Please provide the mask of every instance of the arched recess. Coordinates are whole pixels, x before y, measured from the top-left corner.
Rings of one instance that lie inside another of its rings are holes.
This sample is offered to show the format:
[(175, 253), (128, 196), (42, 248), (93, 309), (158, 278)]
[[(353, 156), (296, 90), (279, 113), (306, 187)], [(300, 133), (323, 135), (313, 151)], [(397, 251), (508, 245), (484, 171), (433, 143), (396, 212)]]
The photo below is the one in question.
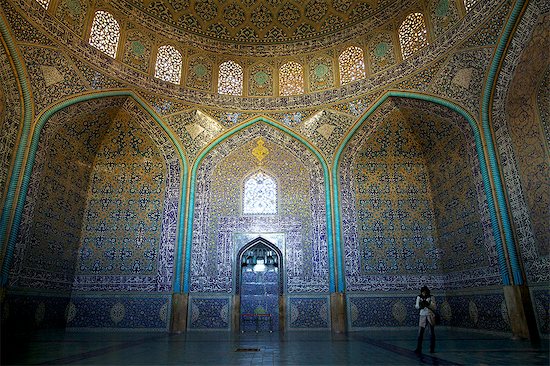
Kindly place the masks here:
[(173, 225), (169, 229), (171, 233), (163, 233), (174, 239), (163, 238), (173, 243), (173, 248), (168, 248), (164, 255), (170, 257), (174, 256), (175, 271), (169, 268), (160, 269), (163, 273), (159, 275), (166, 279), (170, 279), (168, 283), (164, 280), (163, 291), (167, 291), (171, 286), (173, 291), (177, 293), (181, 291), (181, 262), (180, 258), (183, 251), (183, 232), (177, 228), (183, 228), (184, 220), (183, 212), (186, 198), (185, 183), (187, 181), (188, 167), (187, 159), (183, 150), (171, 132), (156, 114), (141, 98), (131, 91), (123, 90), (89, 93), (71, 97), (52, 106), (41, 114), (34, 126), (20, 191), (17, 201), (13, 223), (8, 242), (8, 248), (11, 248), (12, 257), (5, 259), (3, 268), (6, 272), (10, 269), (13, 259), (13, 253), (18, 237), (18, 230), (21, 224), (27, 196), (42, 132), (48, 121), (58, 113), (62, 113), (65, 109), (78, 104), (98, 100), (128, 99), (128, 108), (133, 109), (135, 113), (140, 115), (145, 112), (146, 117), (142, 120), (150, 124), (148, 128), (155, 130), (154, 134), (159, 142), (174, 150), (174, 153), (169, 153), (165, 156), (173, 155), (169, 168), (173, 171), (173, 175), (168, 177), (170, 180), (168, 189), (165, 196), (174, 197), (178, 202), (165, 202), (166, 209), (173, 212), (168, 213), (174, 218), (174, 223), (163, 223)]
[[(205, 233), (200, 231), (207, 226), (205, 212), (197, 212), (197, 205), (204, 205), (205, 193), (209, 188), (208, 183), (211, 179), (205, 179), (203, 166), (213, 167), (212, 159), (227, 156), (232, 152), (234, 147), (242, 147), (247, 146), (246, 154), (254, 158), (250, 153), (260, 136), (275, 147), (280, 143), (280, 151), (297, 156), (302, 156), (309, 165), (316, 182), (310, 185), (315, 197), (316, 210), (315, 215), (316, 225), (319, 229), (314, 233), (317, 239), (315, 245), (326, 246), (326, 260), (327, 269), (320, 268), (316, 269), (318, 273), (312, 281), (311, 285), (321, 291), (334, 291), (334, 259), (332, 237), (332, 226), (330, 206), (330, 194), (329, 171), (323, 156), (303, 138), (289, 129), (263, 117), (259, 117), (242, 124), (229, 131), (215, 140), (200, 153), (193, 166), (191, 173), (189, 212), (187, 216), (187, 234), (184, 282), (184, 292), (188, 293), (199, 289), (192, 286), (193, 269), (191, 262), (196, 245), (206, 245)], [(215, 292), (228, 292), (233, 286), (227, 282), (227, 277), (231, 275), (227, 270), (231, 270), (232, 266), (229, 262), (219, 273), (219, 281), (221, 288), (217, 289), (212, 278), (207, 284)], [(194, 258), (193, 263), (198, 271), (202, 271), (200, 258)], [(286, 225), (283, 218), (275, 225)], [(327, 278), (330, 283), (325, 290)], [(300, 292), (297, 286), (295, 291)], [(322, 275), (326, 271), (326, 277)], [(232, 235), (228, 230), (227, 234)], [(200, 290), (205, 291), (206, 287)]]
[[(255, 326), (252, 324), (245, 324), (246, 320), (255, 321), (257, 330), (260, 326), (260, 318), (262, 318), (261, 328), (268, 330), (284, 330), (284, 275), (285, 271), (284, 266), (283, 254), (277, 246), (260, 236), (252, 240), (240, 249), (236, 257), (236, 270), (235, 293), (238, 299), (240, 310), (238, 314), (246, 314), (250, 316), (240, 316), (239, 325), (235, 324), (235, 330), (244, 331), (246, 326)], [(258, 257), (263, 259), (262, 268), (256, 269)]]
[[(412, 99), (436, 104), (443, 111), (450, 111), (454, 114), (460, 116), (462, 121), (466, 121), (468, 125), (467, 130), (471, 137), (475, 146), (475, 150), (479, 164), (479, 169), (483, 185), (492, 231), (498, 258), (498, 264), (502, 281), (505, 285), (509, 284), (510, 278), (502, 240), (500, 234), (499, 225), (492, 194), (491, 181), (487, 169), (482, 142), (478, 127), (471, 115), (463, 109), (450, 101), (433, 96), (407, 92), (393, 91), (389, 91), (378, 100), (351, 129), (339, 148), (335, 156), (336, 165), (335, 163), (332, 170), (333, 177), (337, 177), (340, 173), (340, 165), (344, 149), (366, 120), (370, 118), (380, 109), (387, 108), (387, 101), (395, 98)], [(343, 291), (345, 287), (343, 271), (345, 267), (343, 260), (344, 256), (342, 252), (343, 239), (340, 225), (336, 225), (335, 232), (336, 241), (335, 245), (337, 253), (338, 263), (337, 265), (340, 272), (338, 274), (339, 284), (339, 291)], [(340, 202), (342, 195), (339, 179), (334, 179), (333, 184), (333, 196), (335, 215), (335, 222), (339, 223), (343, 222), (341, 216), (342, 210)]]

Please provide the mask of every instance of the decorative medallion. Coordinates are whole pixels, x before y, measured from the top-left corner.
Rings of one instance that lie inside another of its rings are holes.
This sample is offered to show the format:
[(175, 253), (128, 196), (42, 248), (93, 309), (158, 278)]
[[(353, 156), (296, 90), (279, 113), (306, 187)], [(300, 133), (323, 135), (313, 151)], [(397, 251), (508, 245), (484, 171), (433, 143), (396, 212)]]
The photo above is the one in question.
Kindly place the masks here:
[(252, 151), (252, 155), (256, 157), (258, 161), (259, 165), (262, 165), (263, 161), (270, 151), (264, 146), (265, 142), (264, 142), (263, 138), (259, 137), (261, 138), (257, 141), (257, 145)]

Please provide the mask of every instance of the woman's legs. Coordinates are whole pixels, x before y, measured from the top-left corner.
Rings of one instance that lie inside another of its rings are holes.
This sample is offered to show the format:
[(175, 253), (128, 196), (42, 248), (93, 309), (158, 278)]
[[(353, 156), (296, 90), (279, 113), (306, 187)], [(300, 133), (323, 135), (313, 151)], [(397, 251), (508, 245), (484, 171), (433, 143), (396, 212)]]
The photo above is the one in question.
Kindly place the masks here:
[(429, 323), (430, 329), (430, 353), (434, 353), (435, 351), (435, 327), (433, 324)]
[(422, 345), (425, 328), (426, 327), (419, 327), (419, 330), (417, 340), (417, 346), (415, 350), (415, 353), (421, 353), (422, 351)]

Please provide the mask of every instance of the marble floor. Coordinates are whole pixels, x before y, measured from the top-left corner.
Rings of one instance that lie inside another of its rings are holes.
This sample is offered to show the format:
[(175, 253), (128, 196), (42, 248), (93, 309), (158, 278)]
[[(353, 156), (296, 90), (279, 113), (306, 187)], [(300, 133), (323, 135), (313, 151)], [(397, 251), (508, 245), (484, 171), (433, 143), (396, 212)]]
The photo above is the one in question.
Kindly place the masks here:
[[(483, 365), (549, 365), (549, 342), (546, 338), (536, 345), (524, 340), (513, 340), (507, 335), (498, 335), (439, 327), (436, 332), (437, 336), (436, 353), (418, 355), (413, 352), (416, 342), (416, 329), (373, 330), (353, 332), (343, 335), (334, 335), (324, 331), (310, 331), (279, 333), (257, 333), (231, 334), (227, 332), (190, 332), (182, 334), (127, 332), (79, 332), (45, 331), (38, 332), (24, 339), (2, 339), (1, 365), (39, 364), (60, 365), (64, 364), (77, 365)], [(428, 349), (428, 339), (425, 339), (424, 348)]]

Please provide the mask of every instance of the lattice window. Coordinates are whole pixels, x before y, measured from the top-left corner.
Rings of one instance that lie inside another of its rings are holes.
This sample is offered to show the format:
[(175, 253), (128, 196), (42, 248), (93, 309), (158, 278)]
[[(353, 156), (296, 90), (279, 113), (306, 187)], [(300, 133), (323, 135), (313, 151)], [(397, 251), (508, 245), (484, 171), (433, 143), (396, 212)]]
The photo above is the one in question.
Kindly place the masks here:
[(403, 58), (405, 59), (422, 48), (428, 45), (427, 34), (427, 29), (425, 23), (423, 13), (413, 13), (408, 15), (399, 28), (399, 37)]
[(298, 63), (291, 61), (281, 66), (279, 72), (279, 81), (280, 95), (295, 95), (304, 93), (304, 85), (303, 70), (302, 66)]
[(467, 12), (468, 12), (477, 4), (478, 0), (464, 0), (464, 4), (466, 11)]
[(359, 79), (365, 78), (365, 69), (363, 51), (361, 48), (355, 46), (351, 46), (341, 53), (339, 57), (339, 66), (341, 82), (342, 85), (352, 82)]
[(246, 180), (244, 187), (243, 214), (277, 214), (277, 186), (275, 180), (263, 172), (259, 171)]
[(238, 95), (242, 95), (243, 85), (243, 70), (241, 66), (233, 61), (229, 60), (221, 64), (219, 69), (218, 88), (218, 93), (221, 94)]
[(103, 11), (96, 11), (92, 25), (89, 41), (90, 44), (101, 51), (114, 58), (116, 57), (117, 48), (120, 36), (120, 25), (110, 13)]
[(48, 9), (48, 8), (50, 1), (51, 0), (36, 0), (40, 5), (46, 9)]
[(180, 83), (181, 72), (182, 66), (182, 57), (180, 52), (176, 50), (173, 46), (167, 45), (159, 48), (156, 61), (155, 72), (155, 77), (163, 80), (178, 84)]

